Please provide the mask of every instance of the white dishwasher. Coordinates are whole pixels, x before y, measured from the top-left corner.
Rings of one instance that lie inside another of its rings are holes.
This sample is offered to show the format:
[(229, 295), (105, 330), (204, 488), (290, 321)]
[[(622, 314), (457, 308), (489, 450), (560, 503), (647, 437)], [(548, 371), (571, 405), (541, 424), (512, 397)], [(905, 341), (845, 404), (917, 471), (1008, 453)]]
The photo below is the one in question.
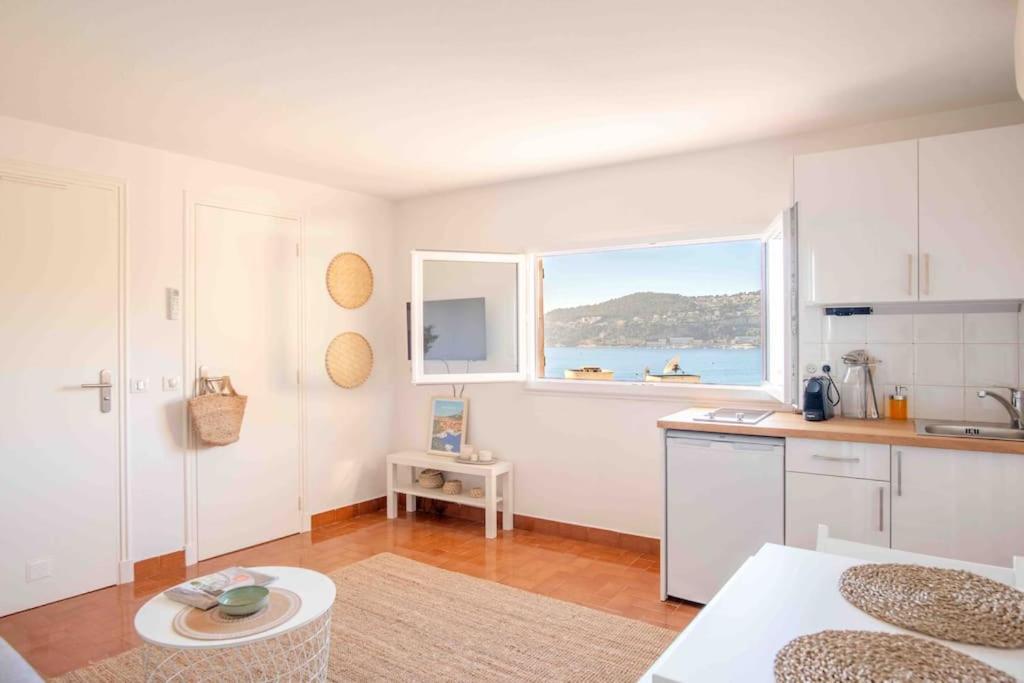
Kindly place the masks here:
[(670, 430), (666, 433), (664, 547), (662, 559), (663, 592), (669, 596), (706, 604), (741, 565), (766, 543), (784, 544), (784, 438)]

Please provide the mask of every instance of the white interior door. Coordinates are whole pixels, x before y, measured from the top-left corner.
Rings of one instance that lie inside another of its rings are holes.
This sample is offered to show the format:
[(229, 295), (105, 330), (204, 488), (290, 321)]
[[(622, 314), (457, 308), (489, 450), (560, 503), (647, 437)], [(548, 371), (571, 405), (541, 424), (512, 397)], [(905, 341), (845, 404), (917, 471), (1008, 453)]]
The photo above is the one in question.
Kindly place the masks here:
[(197, 485), (197, 551), (199, 560), (300, 532), (299, 388), (298, 383), (299, 334), (299, 222), (293, 219), (199, 204), (195, 206), (195, 361), (212, 376), (229, 375), (238, 392), (249, 397), (239, 442), (227, 446), (198, 448), (196, 469)]
[[(119, 368), (119, 265), (120, 204), (118, 188), (18, 176), (0, 170), (0, 373), (4, 378), (0, 406), (0, 616), (117, 583), (119, 552)], [(99, 382), (101, 369), (109, 373), (112, 386), (106, 412), (101, 412), (101, 390), (80, 385)]]

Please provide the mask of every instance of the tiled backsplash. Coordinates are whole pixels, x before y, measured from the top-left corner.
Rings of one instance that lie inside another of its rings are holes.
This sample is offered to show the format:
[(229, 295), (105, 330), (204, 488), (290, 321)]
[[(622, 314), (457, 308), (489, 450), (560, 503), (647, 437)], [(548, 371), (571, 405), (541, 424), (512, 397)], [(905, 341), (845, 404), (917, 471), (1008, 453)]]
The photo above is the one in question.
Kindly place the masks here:
[(1005, 409), (991, 398), (979, 399), (976, 395), (981, 388), (1024, 386), (1024, 314), (1009, 312), (894, 314), (840, 317), (822, 315), (821, 309), (807, 308), (802, 314), (800, 359), (803, 377), (809, 364), (820, 365), (827, 361), (832, 367), (832, 376), (839, 384), (846, 369), (840, 357), (848, 351), (863, 348), (880, 361), (875, 375), (880, 411), (886, 412), (888, 396), (899, 383), (908, 387), (910, 417), (996, 421), (1009, 420)]

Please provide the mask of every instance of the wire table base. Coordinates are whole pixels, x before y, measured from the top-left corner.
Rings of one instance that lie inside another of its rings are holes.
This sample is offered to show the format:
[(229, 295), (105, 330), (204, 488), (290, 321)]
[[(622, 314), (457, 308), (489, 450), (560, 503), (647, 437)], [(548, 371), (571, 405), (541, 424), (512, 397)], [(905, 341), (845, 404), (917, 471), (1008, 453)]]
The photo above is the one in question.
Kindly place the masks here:
[(168, 648), (151, 645), (144, 648), (145, 680), (154, 683), (172, 682), (177, 683), (200, 681), (291, 682), (326, 681), (330, 647), (331, 611), (327, 610), (323, 615), (301, 627), (277, 636), (236, 646), (187, 649)]

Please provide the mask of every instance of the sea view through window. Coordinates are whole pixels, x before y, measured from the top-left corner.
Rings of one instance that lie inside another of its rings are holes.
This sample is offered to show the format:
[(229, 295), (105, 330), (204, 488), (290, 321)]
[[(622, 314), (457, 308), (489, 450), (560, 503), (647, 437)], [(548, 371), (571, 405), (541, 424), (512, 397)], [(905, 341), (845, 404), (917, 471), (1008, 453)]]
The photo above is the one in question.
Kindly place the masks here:
[(543, 345), (545, 378), (714, 384), (721, 385), (760, 385), (763, 380), (762, 327), (762, 241), (749, 239), (720, 242), (659, 246), (544, 256), (543, 302), (544, 306)]

